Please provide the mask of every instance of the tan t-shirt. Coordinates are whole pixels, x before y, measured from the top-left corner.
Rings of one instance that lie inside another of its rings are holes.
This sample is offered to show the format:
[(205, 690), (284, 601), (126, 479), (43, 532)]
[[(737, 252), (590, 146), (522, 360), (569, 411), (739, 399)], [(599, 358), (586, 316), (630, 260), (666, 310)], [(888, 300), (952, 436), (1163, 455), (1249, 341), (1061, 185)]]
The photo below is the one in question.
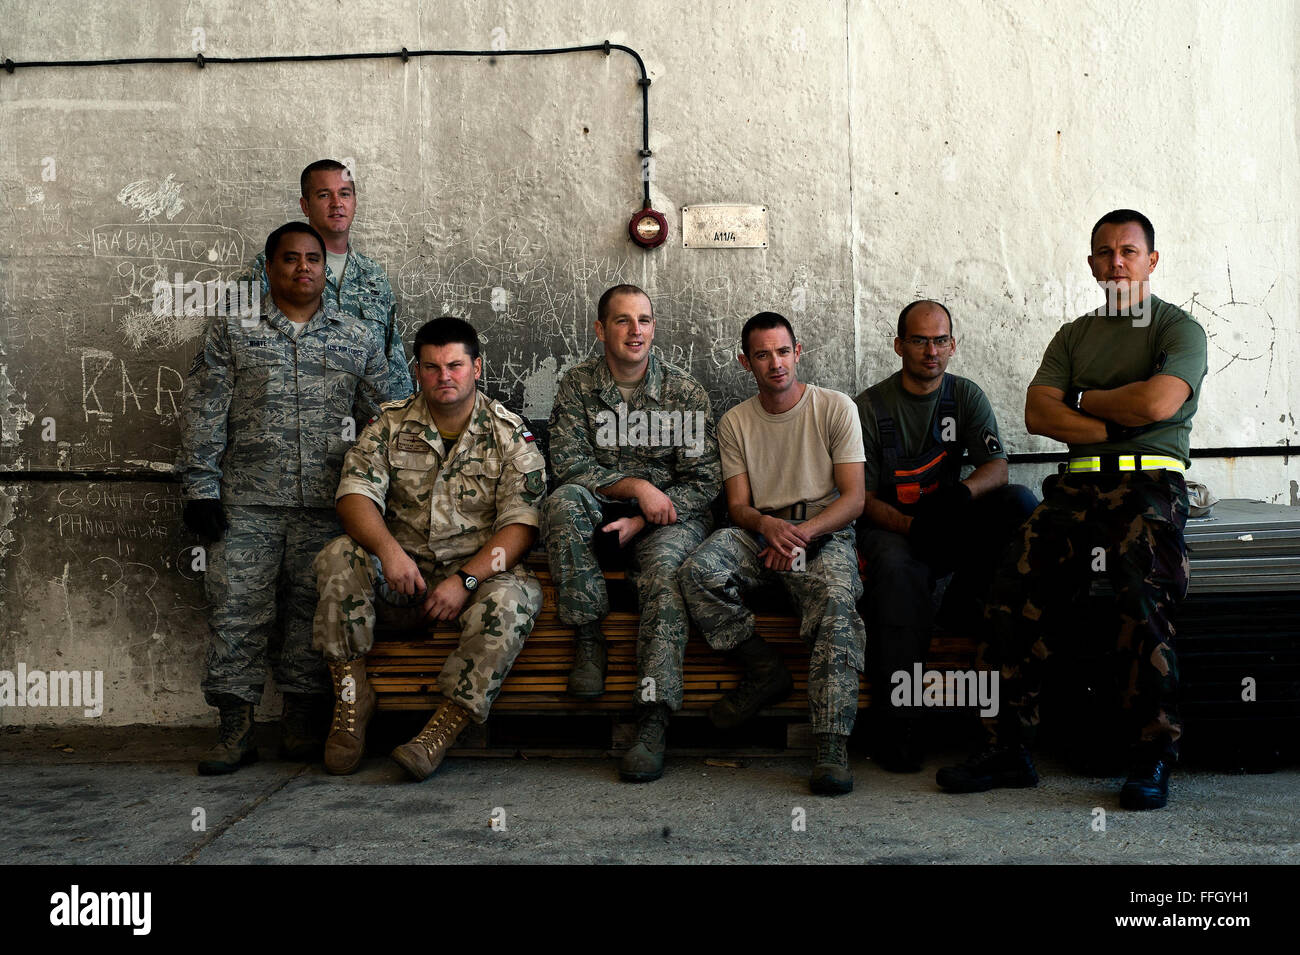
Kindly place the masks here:
[(780, 509), (802, 501), (819, 510), (838, 497), (833, 465), (866, 461), (860, 421), (853, 400), (843, 393), (809, 384), (796, 406), (778, 416), (764, 412), (757, 395), (728, 410), (717, 425), (723, 480), (747, 473), (754, 507), (761, 511)]

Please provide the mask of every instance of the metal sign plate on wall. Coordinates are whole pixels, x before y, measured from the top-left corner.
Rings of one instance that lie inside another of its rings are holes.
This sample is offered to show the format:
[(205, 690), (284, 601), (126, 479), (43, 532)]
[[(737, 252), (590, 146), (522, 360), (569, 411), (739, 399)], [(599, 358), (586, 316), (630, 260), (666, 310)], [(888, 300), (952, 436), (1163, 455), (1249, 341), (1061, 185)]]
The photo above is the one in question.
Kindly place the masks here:
[(735, 204), (706, 204), (682, 207), (682, 225), (683, 247), (695, 249), (746, 248), (767, 248), (767, 206)]

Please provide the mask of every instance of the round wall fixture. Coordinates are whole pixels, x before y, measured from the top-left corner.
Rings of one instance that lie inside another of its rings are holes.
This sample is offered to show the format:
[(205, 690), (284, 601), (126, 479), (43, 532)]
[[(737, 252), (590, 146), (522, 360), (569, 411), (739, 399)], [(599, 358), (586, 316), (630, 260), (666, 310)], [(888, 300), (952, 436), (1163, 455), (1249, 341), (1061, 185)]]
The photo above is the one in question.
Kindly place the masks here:
[(632, 240), (645, 249), (652, 249), (660, 245), (668, 238), (668, 226), (665, 215), (653, 209), (647, 204), (644, 208), (635, 213), (629, 223), (628, 230)]

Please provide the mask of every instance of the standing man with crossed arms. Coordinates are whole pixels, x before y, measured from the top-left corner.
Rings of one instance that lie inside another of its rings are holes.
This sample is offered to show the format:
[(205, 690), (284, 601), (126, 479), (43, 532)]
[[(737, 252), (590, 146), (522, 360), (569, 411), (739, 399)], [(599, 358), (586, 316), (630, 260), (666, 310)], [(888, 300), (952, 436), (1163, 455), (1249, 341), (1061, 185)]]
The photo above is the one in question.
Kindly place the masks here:
[(1121, 698), (1135, 742), (1120, 799), (1122, 807), (1141, 810), (1164, 807), (1182, 728), (1177, 709), (1178, 672), (1173, 646), (1175, 610), (1188, 591), (1188, 560), (1183, 532), (1189, 509), (1183, 470), (1190, 465), (1190, 433), (1207, 364), (1206, 333), (1189, 314), (1151, 294), (1149, 276), (1158, 263), (1152, 223), (1138, 211), (1121, 209), (1106, 214), (1093, 226), (1088, 264), (1108, 300), (1101, 308), (1063, 326), (1053, 338), (1028, 389), (1025, 413), (1028, 430), (1069, 444), (1069, 470), (1050, 488), (999, 568), (986, 611), (992, 623), (991, 644), (980, 649), (986, 664), (1001, 668), (1002, 706), (996, 721), (986, 720), (992, 746), (961, 765), (940, 769), (936, 781), (949, 792), (1036, 786), (1038, 777), (1028, 750), (1038, 724), (1038, 696), (1046, 660), (1075, 635), (1068, 623), (1099, 556), (1115, 590), (1119, 627), (1112, 639), (1124, 664), (1125, 680)]

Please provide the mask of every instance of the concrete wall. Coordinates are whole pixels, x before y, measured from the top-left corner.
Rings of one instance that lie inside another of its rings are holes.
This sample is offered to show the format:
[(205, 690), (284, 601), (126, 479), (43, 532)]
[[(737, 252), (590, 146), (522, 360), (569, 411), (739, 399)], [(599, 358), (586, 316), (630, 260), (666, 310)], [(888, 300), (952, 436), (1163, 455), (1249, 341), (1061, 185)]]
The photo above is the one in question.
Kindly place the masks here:
[[(641, 283), (657, 300), (659, 347), (705, 382), (721, 411), (751, 389), (733, 358), (743, 318), (764, 307), (789, 314), (807, 347), (803, 378), (854, 393), (897, 367), (890, 346), (898, 307), (919, 294), (944, 298), (956, 314), (960, 347), (951, 370), (978, 379), (993, 398), (1011, 452), (1056, 449), (1023, 432), (1023, 389), (1058, 324), (1099, 302), (1084, 261), (1091, 222), (1117, 205), (1145, 209), (1158, 226), (1157, 294), (1192, 311), (1210, 335), (1210, 370), (1193, 439), (1197, 447), (1295, 445), (1298, 250), (1297, 7), (1283, 0), (1223, 8), (1215, 2), (1099, 3), (548, 2), (526, 5), (356, 2), (349, 5), (145, 2), (105, 8), (11, 1), (0, 55), (17, 61), (190, 54), (198, 27), (208, 56), (436, 48), (536, 48), (612, 40), (638, 49), (649, 67), (653, 205), (670, 220), (669, 244), (647, 254), (626, 241), (626, 221), (640, 204), (640, 100), (632, 60), (624, 55), (224, 66), (128, 66), (0, 72), (0, 470), (0, 667), (104, 670), (107, 722), (207, 720), (198, 691), (205, 636), (201, 582), (189, 569), (176, 485), (159, 480), (179, 446), (175, 400), (202, 327), (192, 319), (155, 319), (148, 310), (156, 276), (229, 277), (281, 221), (297, 217), (297, 172), (318, 156), (353, 157), (361, 185), (354, 243), (386, 266), (402, 305), (404, 331), (441, 312), (470, 318), (487, 339), (487, 387), (532, 418), (546, 417), (559, 374), (591, 352), (594, 299), (615, 280)], [(682, 249), (679, 207), (704, 202), (761, 202), (770, 210), (768, 249), (715, 251)], [(1273, 457), (1196, 462), (1192, 472), (1220, 494), (1297, 503), (1297, 462)], [(79, 709), (1, 709), (0, 724), (83, 720)], [(81, 471), (131, 478), (96, 482), (50, 479), (33, 473)], [(1031, 481), (1049, 468), (1027, 465), (1015, 476)]]

